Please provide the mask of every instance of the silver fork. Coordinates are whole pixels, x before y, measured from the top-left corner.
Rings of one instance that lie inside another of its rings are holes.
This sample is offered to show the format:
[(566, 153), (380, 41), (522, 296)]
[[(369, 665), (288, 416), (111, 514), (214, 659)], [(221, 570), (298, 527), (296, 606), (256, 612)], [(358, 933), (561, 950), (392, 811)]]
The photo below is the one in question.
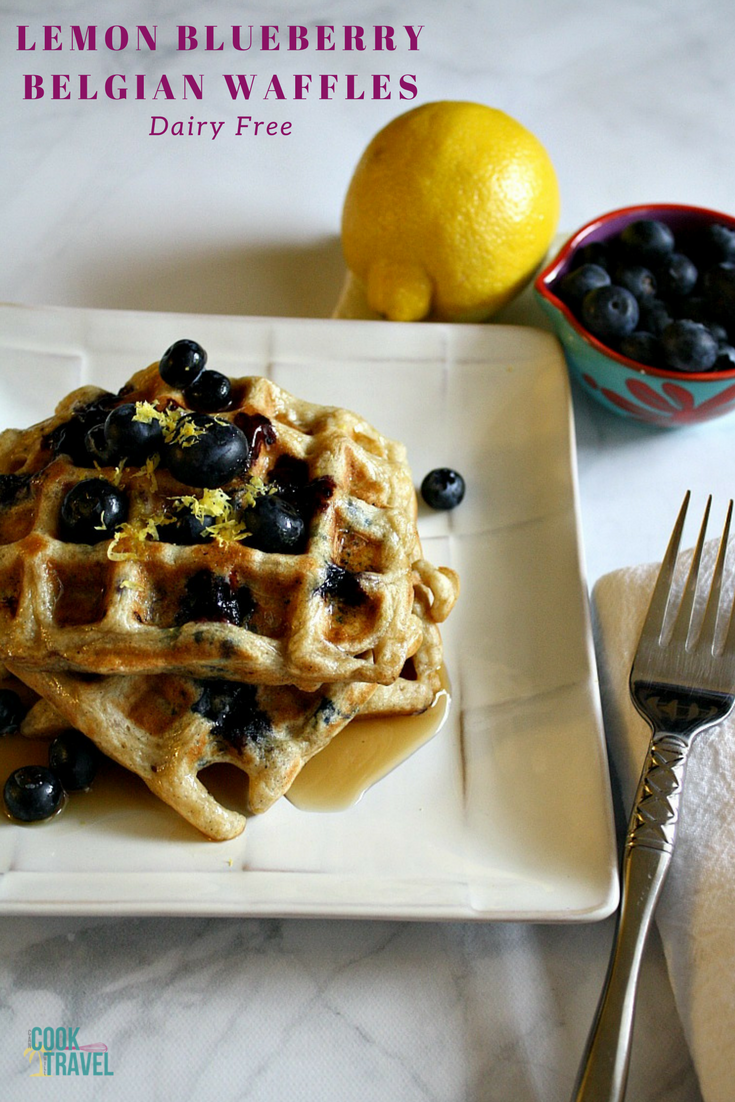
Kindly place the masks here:
[[(686, 582), (672, 626), (671, 595), (673, 577), (690, 496), (687, 492), (657, 578), (630, 675), (630, 690), (634, 704), (652, 728), (652, 736), (628, 826), (622, 862), (622, 895), (615, 938), (606, 981), (574, 1090), (573, 1102), (621, 1102), (625, 1094), (638, 977), (643, 950), (653, 915), (670, 864), (676, 836), (680, 799), (689, 749), (696, 734), (719, 723), (731, 712), (735, 698), (735, 619), (730, 608), (721, 610), (723, 570), (733, 505), (730, 501), (701, 624), (692, 621), (711, 499), (707, 505)], [(718, 616), (730, 618), (724, 634)]]

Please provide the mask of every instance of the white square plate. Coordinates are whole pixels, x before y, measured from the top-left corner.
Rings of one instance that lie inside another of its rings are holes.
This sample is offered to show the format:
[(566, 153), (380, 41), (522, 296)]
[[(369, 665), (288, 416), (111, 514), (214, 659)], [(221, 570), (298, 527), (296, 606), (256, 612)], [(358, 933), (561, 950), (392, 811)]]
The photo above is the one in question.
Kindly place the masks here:
[(232, 376), (263, 373), (302, 398), (355, 408), (384, 433), (406, 442), (417, 485), (428, 470), (446, 464), (463, 472), (469, 487), (463, 506), (450, 513), (420, 512), (420, 530), (427, 558), (457, 568), (463, 585), (460, 600), (443, 631), (454, 705), (443, 731), (346, 811), (319, 814), (299, 811), (284, 799), (230, 843), (209, 843), (131, 777), (132, 797), (103, 806), (78, 794), (55, 821), (31, 828), (0, 821), (0, 913), (263, 915), (443, 919), (589, 920), (607, 916), (618, 900), (610, 793), (581, 556), (569, 391), (563, 358), (554, 338), (536, 330), (505, 326), (395, 325), (381, 322), (262, 319), (0, 306), (0, 427), (22, 427), (50, 414), (57, 400), (75, 386), (90, 381), (116, 391), (134, 371), (157, 359), (169, 344), (182, 337), (195, 338), (208, 350), (210, 365)]

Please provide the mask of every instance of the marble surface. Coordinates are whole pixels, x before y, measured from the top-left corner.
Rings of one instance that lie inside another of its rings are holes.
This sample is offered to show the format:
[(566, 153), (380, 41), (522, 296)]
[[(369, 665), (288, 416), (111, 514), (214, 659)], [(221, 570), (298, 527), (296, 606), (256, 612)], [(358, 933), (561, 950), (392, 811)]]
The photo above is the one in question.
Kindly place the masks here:
[[(606, 208), (658, 199), (729, 209), (735, 166), (731, 129), (734, 84), (735, 11), (729, 0), (671, 0), (467, 2), (288, 2), (243, 8), (235, 3), (128, 0), (78, 3), (1, 0), (0, 21), (2, 300), (27, 303), (270, 315), (329, 316), (344, 276), (338, 241), (341, 202), (354, 164), (372, 134), (407, 104), (318, 98), (252, 101), (252, 118), (292, 122), (290, 136), (237, 136), (222, 72), (255, 71), (261, 84), (276, 71), (290, 90), (295, 72), (354, 74), (367, 83), (374, 72), (415, 75), (419, 101), (466, 98), (494, 104), (519, 118), (544, 141), (557, 167), (563, 196), (562, 225), (570, 230)], [(563, 1102), (568, 1098), (606, 967), (614, 922), (566, 926), (257, 920), (26, 918), (0, 918), (0, 1073), (14, 1102), (52, 1088), (57, 1099), (178, 1098), (268, 1101), (281, 1098), (465, 1102)], [(658, 558), (685, 488), (723, 498), (732, 494), (732, 418), (671, 434), (614, 418), (574, 393), (585, 551), (590, 581), (619, 565)], [(423, 25), (418, 52), (317, 55), (246, 55), (247, 65), (228, 52), (183, 57), (172, 49), (177, 24), (230, 26), (231, 24)], [(660, 944), (655, 933), (644, 962), (629, 1098), (658, 1102), (700, 1102), (699, 1090), (671, 993)], [(36, 1087), (25, 1050), (33, 1026), (79, 1026), (79, 1041), (107, 1044), (111, 1077), (79, 1076)], [(146, 77), (147, 100), (22, 100), (24, 74), (67, 74), (77, 91), (81, 72), (98, 88), (115, 72)], [(157, 24), (161, 45), (156, 52), (69, 51), (69, 23), (101, 27)], [(151, 115), (226, 120), (217, 139), (149, 135)], [(178, 97), (183, 73), (204, 74), (207, 92), (202, 102), (152, 100), (150, 91), (166, 72)], [(61, 26), (63, 51), (17, 51), (19, 22), (42, 38), (44, 25)]]

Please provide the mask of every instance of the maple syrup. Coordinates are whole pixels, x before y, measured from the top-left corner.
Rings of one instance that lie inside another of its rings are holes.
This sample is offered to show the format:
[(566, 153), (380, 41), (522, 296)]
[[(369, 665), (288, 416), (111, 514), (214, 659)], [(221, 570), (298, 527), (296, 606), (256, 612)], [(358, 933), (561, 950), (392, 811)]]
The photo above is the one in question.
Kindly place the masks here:
[(314, 812), (330, 812), (343, 810), (357, 803), (364, 793), (438, 733), (447, 718), (451, 701), (448, 679), (442, 671), (442, 686), (430, 707), (420, 715), (355, 718), (322, 750), (305, 765), (289, 789), (286, 798), (300, 810)]

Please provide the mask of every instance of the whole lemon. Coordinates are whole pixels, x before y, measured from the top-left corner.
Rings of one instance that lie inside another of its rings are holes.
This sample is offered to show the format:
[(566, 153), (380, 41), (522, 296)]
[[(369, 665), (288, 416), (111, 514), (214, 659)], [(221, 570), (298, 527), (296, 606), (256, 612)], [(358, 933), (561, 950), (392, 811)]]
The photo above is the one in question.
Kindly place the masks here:
[(470, 102), (441, 101), (420, 106), (394, 119), (372, 139), (357, 166), (347, 191), (342, 218), (342, 245), (347, 266), (363, 285), (370, 308), (394, 321), (415, 321), (428, 317), (456, 322), (481, 321), (492, 315), (520, 291), (543, 259), (555, 231), (559, 213), (559, 190), (555, 172), (547, 152), (533, 134), (501, 110)]

